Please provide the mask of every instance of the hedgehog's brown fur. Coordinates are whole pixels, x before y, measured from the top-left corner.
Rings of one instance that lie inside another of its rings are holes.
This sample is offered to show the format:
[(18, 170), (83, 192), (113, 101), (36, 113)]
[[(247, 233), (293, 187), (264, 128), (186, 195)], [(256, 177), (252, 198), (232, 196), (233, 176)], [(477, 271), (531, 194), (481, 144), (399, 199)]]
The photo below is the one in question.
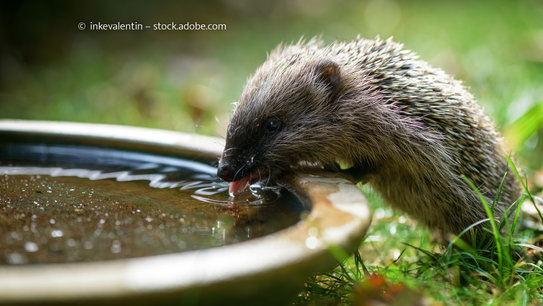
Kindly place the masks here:
[[(350, 42), (337, 42), (325, 47), (317, 39), (292, 45), (277, 47), (249, 80), (237, 104), (228, 131), (225, 151), (221, 159), (221, 167), (229, 166), (236, 174), (228, 180), (235, 180), (252, 172), (264, 173), (268, 176), (275, 176), (300, 164), (315, 165), (338, 170), (336, 160), (354, 167), (349, 171), (369, 182), (387, 202), (407, 213), (430, 227), (457, 234), (470, 225), (488, 216), (478, 196), (460, 176), (464, 175), (473, 182), (489, 203), (492, 203), (504, 174), (509, 171), (505, 179), (500, 199), (494, 210), (495, 216), (502, 217), (505, 210), (520, 196), (520, 189), (507, 164), (501, 139), (493, 124), (463, 85), (439, 69), (433, 68), (391, 39), (384, 41), (377, 38), (372, 40), (360, 39)], [(272, 135), (263, 131), (268, 118), (278, 118), (283, 124), (280, 131)]]

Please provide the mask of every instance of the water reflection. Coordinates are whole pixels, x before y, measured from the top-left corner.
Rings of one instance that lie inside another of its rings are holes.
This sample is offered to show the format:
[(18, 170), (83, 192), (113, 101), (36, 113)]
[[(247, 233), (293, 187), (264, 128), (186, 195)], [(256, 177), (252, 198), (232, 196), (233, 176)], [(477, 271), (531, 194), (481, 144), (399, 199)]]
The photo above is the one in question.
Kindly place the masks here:
[(228, 196), (228, 184), (216, 178), (215, 168), (205, 164), (173, 158), (123, 151), (71, 146), (70, 147), (20, 144), (0, 144), (0, 264), (24, 264), (91, 261), (161, 254), (216, 247), (270, 234), (298, 222), (305, 207), (289, 193), (276, 188), (265, 188), (254, 184), (246, 193), (233, 199)]
[(227, 192), (229, 187), (227, 182), (222, 181), (213, 176), (206, 174), (196, 174), (187, 179), (176, 181), (171, 181), (172, 173), (180, 169), (173, 167), (167, 167), (163, 169), (155, 164), (145, 164), (144, 166), (134, 170), (130, 170), (110, 172), (106, 172), (99, 170), (80, 169), (76, 168), (70, 169), (66, 169), (58, 167), (26, 167), (8, 166), (0, 167), (0, 175), (45, 175), (53, 177), (71, 177), (86, 178), (92, 180), (114, 179), (118, 181), (149, 181), (149, 186), (154, 188), (167, 189), (193, 190), (191, 197), (203, 202), (219, 205), (231, 205), (235, 203), (241, 203), (253, 205), (263, 205), (274, 201), (279, 198), (281, 190), (279, 187), (266, 187), (256, 184), (250, 186), (248, 192), (240, 196), (235, 200), (231, 197), (227, 200), (220, 200), (209, 197), (226, 192)]

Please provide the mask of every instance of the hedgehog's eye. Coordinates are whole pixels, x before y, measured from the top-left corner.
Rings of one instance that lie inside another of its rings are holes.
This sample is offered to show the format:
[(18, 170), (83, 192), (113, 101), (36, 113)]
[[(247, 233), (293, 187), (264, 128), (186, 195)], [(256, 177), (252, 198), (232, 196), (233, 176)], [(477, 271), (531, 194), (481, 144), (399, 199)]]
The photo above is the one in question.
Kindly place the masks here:
[(275, 118), (270, 118), (266, 123), (266, 127), (267, 131), (272, 132), (278, 131), (281, 127), (282, 126), (282, 122), (279, 119)]

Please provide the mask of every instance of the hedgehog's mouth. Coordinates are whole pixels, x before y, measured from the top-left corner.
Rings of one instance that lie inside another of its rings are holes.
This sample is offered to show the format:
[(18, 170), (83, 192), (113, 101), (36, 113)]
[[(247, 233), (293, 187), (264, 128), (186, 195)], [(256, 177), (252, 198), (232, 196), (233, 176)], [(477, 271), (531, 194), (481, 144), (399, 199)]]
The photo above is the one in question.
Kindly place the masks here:
[(269, 178), (269, 171), (262, 168), (258, 168), (258, 169), (250, 173), (246, 176), (240, 179), (241, 180), (232, 181), (229, 186), (229, 192), (232, 197), (244, 191), (248, 186), (264, 179)]

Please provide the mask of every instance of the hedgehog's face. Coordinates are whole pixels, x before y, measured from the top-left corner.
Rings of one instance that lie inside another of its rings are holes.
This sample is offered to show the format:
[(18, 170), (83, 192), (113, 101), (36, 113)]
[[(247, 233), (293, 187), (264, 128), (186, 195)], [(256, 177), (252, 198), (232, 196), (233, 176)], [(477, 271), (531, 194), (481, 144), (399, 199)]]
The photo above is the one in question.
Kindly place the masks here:
[(300, 164), (327, 164), (328, 161), (318, 160), (322, 155), (318, 150), (327, 150), (327, 134), (334, 134), (334, 99), (336, 99), (339, 86), (339, 69), (336, 64), (326, 61), (307, 65), (294, 71), (289, 67), (282, 70), (264, 70), (262, 67), (248, 83), (237, 105), (227, 132), (226, 145), (221, 157), (217, 175), (223, 179), (231, 182), (230, 193), (237, 194), (247, 186), (258, 181), (269, 182), (285, 171)]
[(276, 143), (281, 141), (282, 135), (285, 131), (284, 127), (285, 123), (285, 118), (281, 116), (273, 116), (268, 118), (259, 118), (251, 124), (229, 129), (225, 148), (221, 157), (220, 164), (218, 170), (218, 176), (227, 181), (231, 181), (230, 191), (235, 194), (239, 193), (248, 185), (260, 180), (264, 180), (268, 181), (276, 176), (287, 166), (288, 162), (279, 156), (275, 156), (277, 150), (273, 149)]

